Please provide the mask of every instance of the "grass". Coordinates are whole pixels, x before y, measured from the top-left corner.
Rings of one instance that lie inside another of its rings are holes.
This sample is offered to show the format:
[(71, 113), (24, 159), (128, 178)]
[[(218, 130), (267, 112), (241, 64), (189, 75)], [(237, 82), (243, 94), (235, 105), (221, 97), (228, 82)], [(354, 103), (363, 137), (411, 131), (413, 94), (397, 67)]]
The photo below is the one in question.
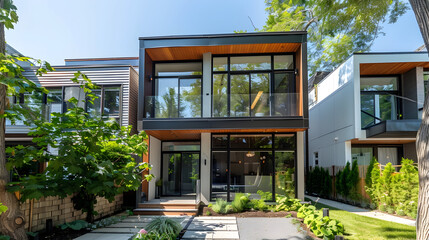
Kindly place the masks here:
[(329, 214), (331, 218), (336, 219), (343, 223), (345, 227), (345, 238), (352, 240), (379, 240), (392, 239), (399, 240), (412, 239), (416, 239), (416, 228), (411, 226), (395, 223), (390, 222), (382, 220), (359, 215), (342, 210), (337, 209), (317, 202), (316, 206), (318, 209), (323, 208), (330, 208)]

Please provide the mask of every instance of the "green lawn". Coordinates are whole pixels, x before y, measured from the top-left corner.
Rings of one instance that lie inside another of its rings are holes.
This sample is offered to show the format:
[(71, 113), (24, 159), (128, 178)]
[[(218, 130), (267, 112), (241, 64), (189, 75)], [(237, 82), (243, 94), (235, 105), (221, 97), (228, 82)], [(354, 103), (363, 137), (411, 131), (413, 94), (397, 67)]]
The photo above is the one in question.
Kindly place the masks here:
[(411, 226), (395, 223), (377, 219), (359, 215), (335, 208), (318, 203), (316, 206), (318, 208), (328, 208), (330, 209), (329, 213), (331, 218), (336, 219), (343, 223), (345, 227), (345, 238), (352, 240), (361, 240), (365, 239), (369, 240), (396, 239), (394, 240), (416, 239), (416, 228)]

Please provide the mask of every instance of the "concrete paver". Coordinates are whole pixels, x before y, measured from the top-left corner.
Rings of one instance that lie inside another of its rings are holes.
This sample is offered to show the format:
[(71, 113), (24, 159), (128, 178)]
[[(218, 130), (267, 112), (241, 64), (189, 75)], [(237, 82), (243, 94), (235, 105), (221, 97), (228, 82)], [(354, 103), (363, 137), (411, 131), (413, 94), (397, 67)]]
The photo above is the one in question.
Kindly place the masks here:
[(356, 214), (360, 215), (379, 219), (392, 222), (397, 223), (403, 224), (411, 226), (416, 226), (416, 221), (399, 217), (398, 217), (388, 214), (375, 211), (372, 211), (354, 206), (338, 202), (326, 199), (319, 198), (311, 196), (306, 195), (305, 197), (318, 202), (332, 207), (350, 212)]
[(238, 232), (237, 221), (235, 217), (195, 217), (191, 223), (188, 227), (182, 239), (240, 239)]
[(77, 238), (74, 239), (77, 240), (127, 240), (134, 235), (132, 234), (113, 234), (95, 233), (88, 233), (86, 234), (81, 236)]
[(272, 239), (297, 240), (301, 240), (306, 239), (306, 234), (302, 232), (298, 232), (298, 225), (293, 224), (291, 218), (237, 218), (240, 239), (251, 240), (259, 240), (263, 239), (268, 240)]

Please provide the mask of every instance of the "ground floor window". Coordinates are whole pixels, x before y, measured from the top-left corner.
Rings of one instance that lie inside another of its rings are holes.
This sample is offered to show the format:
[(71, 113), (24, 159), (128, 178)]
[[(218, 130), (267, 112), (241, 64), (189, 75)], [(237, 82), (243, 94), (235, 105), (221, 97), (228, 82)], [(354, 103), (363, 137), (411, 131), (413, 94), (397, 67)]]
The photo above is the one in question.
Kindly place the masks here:
[(296, 195), (296, 179), (295, 175), (296, 167), (296, 134), (241, 134), (212, 134), (212, 174), (211, 201), (220, 198), (231, 201), (230, 200), (234, 199), (236, 193), (249, 193), (251, 198), (260, 198), (258, 192), (262, 191), (267, 194), (271, 194), (274, 201), (275, 193), (284, 194), (293, 197)]
[(400, 161), (403, 156), (403, 152), (402, 145), (353, 145), (352, 148), (352, 161), (357, 160), (359, 165), (368, 166), (374, 155), (380, 164), (385, 165), (390, 162), (394, 165), (400, 164)]

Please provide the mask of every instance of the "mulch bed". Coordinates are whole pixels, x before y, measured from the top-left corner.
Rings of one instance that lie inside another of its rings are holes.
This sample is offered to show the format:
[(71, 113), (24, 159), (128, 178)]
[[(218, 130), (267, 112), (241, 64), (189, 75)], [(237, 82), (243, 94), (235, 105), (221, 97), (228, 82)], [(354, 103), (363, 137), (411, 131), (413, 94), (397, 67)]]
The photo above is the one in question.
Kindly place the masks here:
[[(61, 230), (60, 228), (54, 228), (53, 232), (52, 233), (48, 233), (44, 231), (39, 232), (38, 238), (33, 238), (33, 239), (46, 240), (71, 240), (87, 233), (91, 231), (89, 230), (83, 229), (78, 231), (70, 229)], [(32, 239), (30, 236), (29, 240), (30, 239)]]

